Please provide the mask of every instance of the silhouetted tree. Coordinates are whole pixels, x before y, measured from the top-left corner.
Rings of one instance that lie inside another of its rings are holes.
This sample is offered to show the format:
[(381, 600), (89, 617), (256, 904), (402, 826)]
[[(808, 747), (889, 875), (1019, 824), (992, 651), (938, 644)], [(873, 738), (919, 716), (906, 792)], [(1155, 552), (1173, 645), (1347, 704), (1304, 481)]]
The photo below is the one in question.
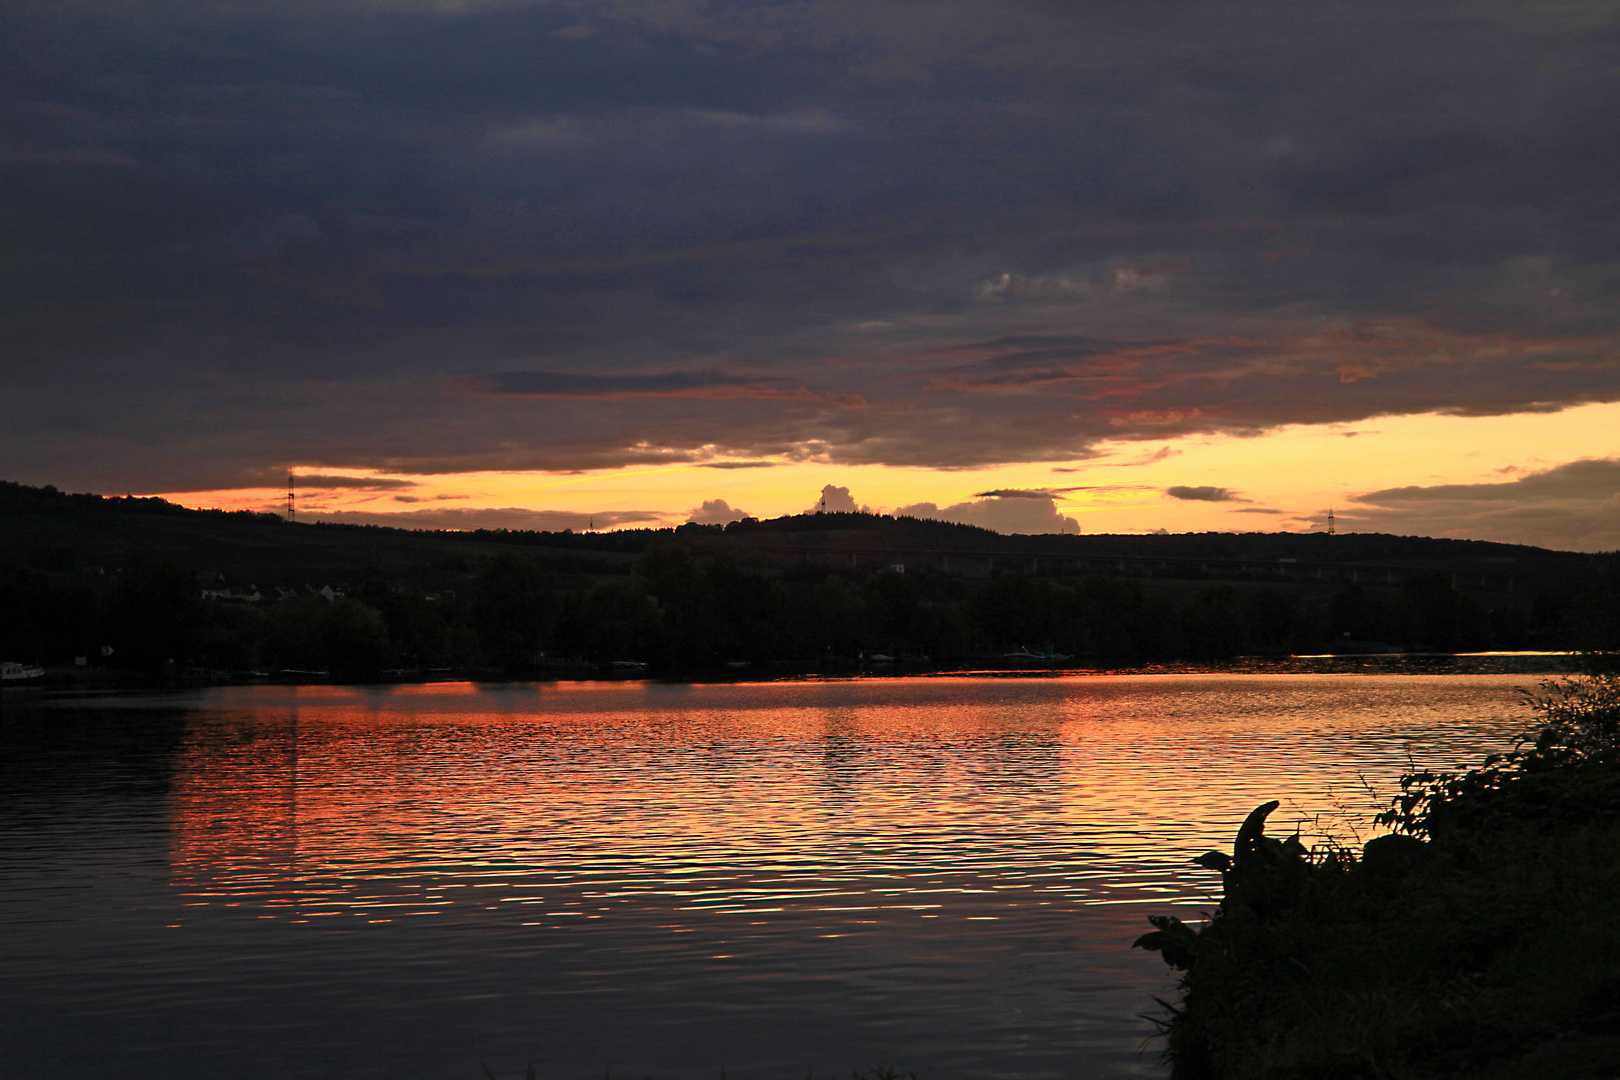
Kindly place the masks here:
[(319, 629), (328, 669), (334, 678), (356, 680), (374, 676), (392, 663), (392, 653), (386, 623), (379, 611), (362, 602), (351, 598), (342, 598), (327, 604), (319, 619)]
[(1258, 648), (1270, 651), (1287, 649), (1292, 642), (1299, 622), (1295, 607), (1288, 599), (1270, 588), (1250, 593), (1245, 604), (1245, 621), (1249, 640)]
[(1448, 574), (1424, 573), (1411, 576), (1403, 590), (1405, 628), (1404, 639), (1407, 646), (1449, 652), (1458, 648), (1461, 604)]
[(830, 575), (800, 598), (800, 616), (798, 621), (812, 655), (852, 656), (866, 645), (865, 608), (860, 591), (843, 575)]
[(102, 631), (103, 613), (95, 595), (88, 590), (64, 585), (45, 574), (27, 570), (0, 570), (0, 654), (4, 659), (61, 663), (79, 655), (92, 656), (104, 641)]
[(1236, 589), (1228, 584), (1200, 589), (1182, 615), (1182, 629), (1185, 655), (1203, 658), (1232, 656), (1244, 651), (1247, 645), (1246, 626), (1242, 605)]
[(1009, 575), (993, 579), (971, 598), (968, 607), (969, 622), (976, 638), (987, 648), (1000, 648), (1025, 644), (1037, 646), (1051, 638), (1049, 619), (1049, 594), (1045, 584), (1026, 577)]
[(484, 652), (490, 661), (509, 671), (518, 672), (532, 667), (538, 650), (554, 624), (560, 607), (559, 600), (547, 577), (532, 558), (502, 554), (485, 565), (476, 578), (472, 608), (472, 625), (477, 632)]
[(649, 658), (670, 670), (695, 670), (710, 667), (724, 660), (727, 645), (718, 608), (717, 594), (708, 565), (694, 557), (684, 544), (677, 540), (649, 544), (636, 569), (646, 594), (655, 600), (660, 613), (657, 639), (640, 646), (636, 658)]
[(1335, 639), (1346, 637), (1365, 640), (1395, 640), (1401, 637), (1389, 605), (1370, 595), (1359, 585), (1352, 584), (1336, 592), (1329, 605), (1328, 620), (1328, 632)]
[(663, 641), (664, 621), (658, 601), (647, 593), (643, 582), (638, 578), (602, 578), (585, 590), (567, 594), (558, 631), (558, 650), (584, 657), (596, 663), (606, 663), (618, 660), (643, 660), (648, 656), (657, 654)]
[(401, 663), (413, 668), (425, 667), (444, 658), (447, 651), (444, 621), (439, 609), (415, 592), (393, 586), (379, 577), (369, 577), (353, 593), (353, 597), (379, 611), (386, 623), (389, 639)]
[(715, 651), (724, 660), (742, 659), (762, 662), (789, 657), (797, 651), (793, 622), (782, 585), (761, 572), (740, 569), (725, 562), (712, 566), (710, 577), (720, 629)]
[(200, 588), (194, 575), (168, 560), (132, 558), (116, 588), (110, 604), (108, 634), (114, 650), (113, 663), (146, 671), (162, 671), (171, 664), (182, 667), (191, 659), (198, 630), (203, 618)]
[(259, 665), (261, 647), (268, 633), (268, 615), (251, 604), (235, 602), (204, 603), (196, 644), (199, 662), (211, 668), (231, 670), (253, 669)]
[(884, 570), (867, 578), (861, 589), (865, 611), (866, 628), (874, 637), (874, 644), (902, 646), (911, 638), (918, 609), (918, 602), (913, 584), (904, 574)]
[(299, 597), (279, 601), (270, 609), (266, 631), (266, 661), (272, 668), (316, 671), (327, 670), (326, 648), (321, 625), (326, 602), (316, 597)]

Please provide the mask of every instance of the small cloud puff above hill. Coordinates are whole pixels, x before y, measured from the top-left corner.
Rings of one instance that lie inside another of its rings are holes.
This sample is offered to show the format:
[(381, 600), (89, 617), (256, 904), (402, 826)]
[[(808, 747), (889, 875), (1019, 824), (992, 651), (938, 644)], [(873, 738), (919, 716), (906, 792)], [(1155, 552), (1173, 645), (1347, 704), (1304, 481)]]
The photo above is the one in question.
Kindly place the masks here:
[(1072, 518), (1058, 513), (1055, 496), (1034, 492), (1019, 491), (1015, 492), (990, 492), (970, 500), (942, 507), (930, 502), (924, 502), (901, 507), (895, 510), (895, 515), (937, 519), (978, 526), (1005, 534), (1065, 533), (1076, 534), (1080, 532), (1079, 524)]
[(853, 513), (857, 512), (868, 513), (872, 512), (871, 507), (857, 505), (848, 487), (843, 487), (830, 484), (824, 486), (817, 503), (804, 512), (809, 513)]
[(723, 499), (704, 500), (700, 507), (693, 509), (687, 519), (688, 523), (711, 525), (721, 525), (746, 518), (751, 516), (747, 511), (732, 507)]

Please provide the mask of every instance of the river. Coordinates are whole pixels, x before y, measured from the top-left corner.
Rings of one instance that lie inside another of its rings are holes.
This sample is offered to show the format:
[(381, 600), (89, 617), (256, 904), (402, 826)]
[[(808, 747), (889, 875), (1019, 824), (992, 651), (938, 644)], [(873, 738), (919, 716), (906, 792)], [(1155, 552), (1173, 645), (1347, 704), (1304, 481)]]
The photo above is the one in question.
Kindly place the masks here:
[(1455, 765), (1506, 745), (1530, 719), (1517, 694), (1527, 675), (1192, 674), (1037, 678), (929, 678), (696, 685), (638, 683), (450, 684), (385, 687), (229, 687), (178, 693), (50, 698), (0, 712), (0, 1052), (10, 1075), (252, 1080), (291, 1076), (444, 1080), (518, 1076), (531, 1061), (542, 1080), (837, 1077), (889, 1063), (924, 1080), (1162, 1076), (1142, 1013), (1173, 986), (1159, 958), (1127, 948), (1153, 912), (1193, 915), (1214, 905), (1219, 879), (1188, 860), (1229, 841), (1243, 815), (1262, 800), (1284, 800), (1274, 821), (1352, 839), (1409, 763)]

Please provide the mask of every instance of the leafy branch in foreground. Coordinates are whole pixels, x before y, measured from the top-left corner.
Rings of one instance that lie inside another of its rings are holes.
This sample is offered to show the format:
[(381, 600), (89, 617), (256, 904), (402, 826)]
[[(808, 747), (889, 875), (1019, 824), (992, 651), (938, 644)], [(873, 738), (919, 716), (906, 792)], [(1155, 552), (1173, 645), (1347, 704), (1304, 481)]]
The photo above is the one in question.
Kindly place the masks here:
[(1223, 874), (1224, 898), (1208, 923), (1198, 928), (1161, 915), (1135, 945), (1159, 952), (1181, 975), (1181, 999), (1156, 1018), (1177, 1080), (1387, 1077), (1592, 1077), (1620, 1075), (1620, 932), (1608, 910), (1620, 885), (1620, 676), (1600, 668), (1587, 676), (1548, 682), (1526, 700), (1542, 722), (1510, 751), (1465, 772), (1412, 772), (1380, 821), (1396, 831), (1367, 842), (1359, 852), (1330, 845), (1307, 850), (1296, 837), (1278, 840), (1263, 833), (1275, 801), (1254, 809), (1239, 831), (1232, 853), (1209, 852), (1196, 862)]
[(1543, 720), (1522, 736), (1512, 751), (1489, 756), (1479, 768), (1460, 772), (1417, 771), (1401, 777), (1402, 794), (1375, 821), (1408, 836), (1432, 837), (1532, 819), (1549, 825), (1587, 820), (1591, 813), (1612, 815), (1620, 809), (1612, 800), (1612, 770), (1620, 760), (1620, 674), (1605, 672), (1542, 682), (1539, 693), (1525, 693), (1524, 700)]

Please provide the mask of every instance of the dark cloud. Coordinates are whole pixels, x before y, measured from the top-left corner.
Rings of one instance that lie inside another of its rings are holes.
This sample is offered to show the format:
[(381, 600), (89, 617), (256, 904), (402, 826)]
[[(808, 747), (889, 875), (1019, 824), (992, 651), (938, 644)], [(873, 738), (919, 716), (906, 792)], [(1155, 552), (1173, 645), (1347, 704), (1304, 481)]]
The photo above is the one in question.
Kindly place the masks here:
[(1225, 487), (1207, 486), (1178, 486), (1164, 488), (1164, 493), (1174, 499), (1194, 501), (1214, 502), (1245, 501), (1238, 495)]
[(1054, 491), (1047, 489), (996, 489), (973, 494), (975, 499), (1028, 499), (1051, 502), (1054, 496)]
[[(418, 486), (415, 481), (394, 477), (372, 477), (293, 472), (290, 480), (298, 492), (349, 490), (371, 492), (404, 491)], [(228, 476), (220, 477), (218, 483), (207, 487), (200, 487), (195, 490), (224, 490), (244, 488), (285, 488), (289, 481), (289, 471), (276, 469), (239, 470)], [(410, 496), (394, 496), (398, 501), (416, 501)]]
[(293, 484), (299, 490), (341, 490), (345, 489), (371, 491), (403, 490), (418, 486), (412, 481), (396, 478), (376, 477), (354, 477), (338, 475), (308, 474), (295, 474)]
[(1486, 415), (1620, 399), (1620, 207), (1611, 196), (1620, 157), (1620, 15), (1601, 7), (1364, 4), (1351, 10), (1259, 0), (1147, 19), (1133, 5), (977, 0), (940, 7), (811, 3), (648, 5), (623, 2), (114, 5), (90, 0), (11, 11), (0, 47), (1, 296), (0, 448), (15, 478), (117, 491), (218, 488), (277, 461), (409, 471), (602, 468), (648, 462), (781, 459), (944, 467), (1087, 458), (1100, 443), (1424, 412)]
[(716, 370), (616, 376), (584, 375), (535, 370), (497, 373), (460, 380), (457, 387), (465, 392), (537, 398), (560, 398), (685, 397), (721, 400), (744, 398), (802, 400), (825, 402), (847, 407), (859, 407), (863, 403), (857, 395), (830, 398), (781, 379), (735, 377)]
[(411, 504), (424, 502), (447, 501), (457, 501), (467, 499), (465, 495), (443, 493), (431, 496), (393, 495), (392, 500), (396, 502)]
[(1620, 548), (1620, 458), (1578, 460), (1499, 483), (1456, 484), (1386, 489), (1355, 496), (1353, 505), (1341, 514), (1346, 525), (1362, 530), (1461, 536), (1534, 544), (1560, 549), (1599, 550)]
[(1357, 502), (1383, 506), (1462, 501), (1498, 502), (1523, 502), (1527, 500), (1558, 498), (1589, 500), (1610, 498), (1620, 492), (1620, 459), (1583, 459), (1521, 477), (1515, 480), (1497, 483), (1435, 485), (1426, 487), (1412, 486), (1380, 490), (1354, 497)]
[(1270, 515), (1279, 515), (1285, 512), (1274, 509), (1252, 507), (1234, 509), (1227, 512), (1234, 513), (1263, 514)]
[(701, 467), (714, 469), (727, 470), (767, 468), (775, 467), (782, 463), (770, 461), (722, 461), (720, 462), (703, 462)]
[(1082, 466), (1068, 467), (1053, 467), (1052, 473), (1072, 473), (1100, 467), (1138, 467), (1159, 462), (1174, 456), (1180, 455), (1183, 451), (1165, 446), (1153, 452), (1128, 461), (1118, 462), (1101, 461), (1088, 463)]

